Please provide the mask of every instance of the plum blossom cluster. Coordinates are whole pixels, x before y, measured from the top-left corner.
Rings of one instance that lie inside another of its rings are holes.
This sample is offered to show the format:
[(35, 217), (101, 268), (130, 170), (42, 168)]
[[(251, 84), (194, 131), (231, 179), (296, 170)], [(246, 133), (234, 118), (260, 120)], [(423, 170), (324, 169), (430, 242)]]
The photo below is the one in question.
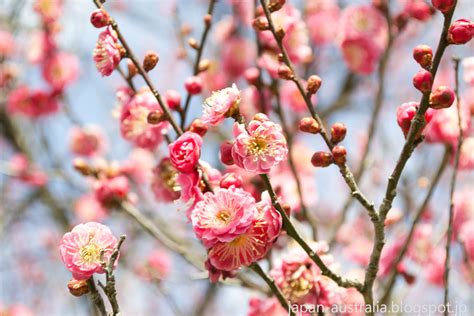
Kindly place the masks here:
[[(59, 102), (64, 90), (69, 86), (77, 79), (79, 72), (79, 62), (75, 55), (63, 51), (58, 47), (57, 40), (59, 33), (58, 21), (62, 11), (62, 0), (56, 0), (49, 1), (41, 0), (37, 0), (34, 4), (34, 9), (41, 21), (41, 26), (42, 30), (31, 35), (32, 39), (27, 55), (28, 60), (33, 64), (38, 64), (41, 70), (42, 79), (47, 83), (48, 88), (33, 88), (26, 84), (21, 85), (11, 92), (8, 98), (7, 108), (10, 114), (17, 113), (31, 118), (35, 118), (52, 114), (58, 111), (59, 107)], [(6, 54), (13, 49), (14, 42), (7, 41), (4, 45), (8, 45), (10, 48), (4, 48)]]
[(248, 266), (264, 257), (280, 233), (282, 223), (281, 216), (274, 208), (268, 200), (264, 199), (258, 202), (247, 192), (240, 188), (232, 186), (227, 189), (219, 188), (214, 193), (210, 192), (205, 193), (202, 201), (198, 202), (191, 213), (191, 221), (196, 235), (208, 249), (208, 252), (211, 280), (215, 274), (219, 275), (223, 271), (230, 272), (244, 266)]

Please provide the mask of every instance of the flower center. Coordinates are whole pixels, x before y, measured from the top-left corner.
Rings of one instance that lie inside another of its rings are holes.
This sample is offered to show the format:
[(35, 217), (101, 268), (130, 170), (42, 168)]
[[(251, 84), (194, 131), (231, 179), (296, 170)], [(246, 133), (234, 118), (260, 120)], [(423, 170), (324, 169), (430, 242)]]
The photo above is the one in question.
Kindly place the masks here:
[(100, 261), (101, 249), (97, 244), (93, 243), (89, 243), (81, 248), (80, 251), (80, 255), (84, 262), (89, 263), (96, 262)]
[(261, 155), (265, 153), (267, 151), (268, 145), (265, 139), (265, 138), (257, 136), (258, 137), (254, 137), (248, 142), (247, 147), (248, 151), (253, 155)]
[(216, 219), (225, 224), (228, 224), (231, 219), (231, 215), (229, 211), (227, 210), (220, 210), (216, 215)]

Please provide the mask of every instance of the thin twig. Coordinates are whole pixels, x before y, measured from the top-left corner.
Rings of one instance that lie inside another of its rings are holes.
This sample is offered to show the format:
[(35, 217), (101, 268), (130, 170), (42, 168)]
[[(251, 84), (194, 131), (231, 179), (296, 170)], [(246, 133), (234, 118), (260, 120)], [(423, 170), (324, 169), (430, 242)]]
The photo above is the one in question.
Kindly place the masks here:
[(303, 249), (307, 254), (315, 263), (320, 269), (322, 274), (330, 278), (340, 286), (346, 288), (355, 288), (361, 291), (363, 286), (360, 282), (351, 280), (345, 279), (335, 273), (328, 267), (326, 265), (315, 251), (308, 245), (297, 231), (291, 222), (288, 216), (283, 209), (278, 201), (275, 193), (270, 182), (270, 180), (266, 174), (262, 174), (260, 175), (271, 198), (273, 206), (275, 207), (277, 211), (281, 214), (283, 222), (283, 227), (289, 236), (291, 236)]
[(276, 296), (283, 308), (288, 311), (290, 316), (295, 316), (295, 315), (291, 309), (288, 302), (283, 294), (279, 288), (275, 283), (274, 279), (270, 277), (267, 273), (265, 273), (259, 264), (255, 262), (250, 267), (253, 271), (259, 275), (267, 284), (271, 290), (274, 295)]
[[(207, 12), (207, 17), (211, 17), (211, 21), (205, 22), (205, 27), (203, 32), (201, 38), (197, 51), (197, 55), (194, 63), (193, 72), (194, 75), (198, 75), (200, 71), (199, 66), (208, 34), (210, 30), (212, 23), (212, 16), (216, 1), (217, 0), (210, 0)], [(186, 122), (186, 118), (189, 107), (192, 97), (192, 96), (188, 91), (186, 98), (184, 108), (181, 112), (181, 128), (184, 130)]]
[[(274, 38), (277, 43), (282, 55), (284, 64), (290, 68), (294, 76), (292, 80), (296, 85), (300, 93), (304, 99), (306, 105), (311, 115), (318, 123), (321, 127), (320, 133), (328, 148), (332, 150), (334, 146), (330, 139), (322, 121), (318, 114), (316, 112), (311, 102), (310, 97), (305, 91), (300, 79), (295, 72), (294, 68), (290, 60), (287, 52), (283, 44), (282, 39), (278, 35), (265, 0), (259, 0), (262, 6), (267, 20), (269, 24), (269, 28), (272, 33)], [(367, 210), (370, 217), (374, 222), (378, 217), (374, 204), (367, 199), (361, 192), (356, 182), (352, 173), (346, 163), (338, 165), (340, 172), (351, 191), (353, 197), (355, 197)]]
[[(444, 305), (447, 306), (449, 299), (449, 286), (450, 254), (451, 242), (453, 230), (454, 199), (454, 195), (457, 181), (457, 177), (459, 162), (463, 140), (463, 133), (461, 113), (461, 109), (460, 105), (461, 101), (459, 97), (459, 67), (460, 59), (456, 57), (453, 57), (455, 74), (455, 84), (456, 104), (458, 120), (458, 126), (459, 132), (457, 146), (455, 153), (453, 171), (450, 187), (450, 202), (448, 226), (447, 232), (446, 249), (446, 256), (444, 266)], [(444, 315), (447, 316), (449, 312), (445, 311)]]
[(439, 165), (438, 169), (431, 182), (430, 188), (429, 188), (424, 200), (416, 212), (410, 227), (410, 229), (403, 246), (393, 264), (393, 268), (388, 280), (384, 293), (379, 301), (381, 305), (382, 304), (386, 304), (390, 298), (392, 290), (395, 284), (396, 279), (399, 274), (396, 268), (402, 261), (408, 249), (414, 235), (415, 229), (417, 225), (421, 219), (434, 192), (448, 164), (449, 158), (451, 151), (449, 145), (445, 150), (442, 160)]
[[(304, 199), (301, 181), (297, 171), (295, 163), (293, 157), (293, 139), (292, 134), (288, 127), (285, 115), (282, 108), (280, 94), (277, 86), (276, 88), (275, 86), (274, 93), (276, 100), (276, 112), (280, 119), (282, 128), (285, 135), (287, 139), (288, 153), (288, 163), (296, 184), (297, 191), (300, 201), (301, 206), (301, 210), (303, 217), (307, 220), (311, 227), (313, 234), (313, 239), (317, 241), (317, 222), (309, 212)], [(279, 83), (274, 79), (272, 86), (276, 85)]]
[(93, 277), (92, 277), (87, 280), (87, 284), (89, 288), (90, 294), (91, 299), (99, 311), (102, 316), (107, 316), (107, 313), (104, 302), (102, 297), (98, 291)]
[[(374, 229), (375, 233), (374, 244), (365, 276), (364, 289), (364, 299), (366, 304), (373, 305), (373, 285), (378, 271), (380, 256), (385, 243), (384, 221), (392, 206), (393, 201), (396, 195), (397, 186), (405, 166), (414, 150), (419, 143), (417, 136), (425, 123), (424, 115), (429, 107), (429, 98), (431, 91), (428, 91), (423, 94), (418, 111), (412, 121), (408, 135), (395, 167), (390, 177), (389, 177), (385, 195), (378, 212), (379, 220), (374, 222)], [(452, 9), (444, 17), (444, 23), (437, 48), (430, 71), (432, 78), (435, 78), (441, 59), (448, 45), (447, 38), (448, 31), (456, 5), (456, 1)]]

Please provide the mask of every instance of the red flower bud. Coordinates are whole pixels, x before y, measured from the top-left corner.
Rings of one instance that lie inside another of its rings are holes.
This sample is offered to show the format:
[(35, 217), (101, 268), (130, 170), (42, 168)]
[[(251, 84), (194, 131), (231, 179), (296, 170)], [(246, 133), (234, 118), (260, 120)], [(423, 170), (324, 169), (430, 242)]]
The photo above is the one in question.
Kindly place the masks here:
[(313, 166), (318, 167), (326, 167), (333, 163), (333, 158), (331, 154), (326, 152), (317, 152), (315, 153), (314, 153), (311, 159), (311, 162)]
[(431, 0), (433, 7), (445, 14), (446, 13), (448, 13), (452, 8), (454, 4), (454, 0)]
[(226, 141), (220, 145), (220, 159), (223, 164), (230, 166), (234, 164), (234, 161), (232, 155), (232, 151), (233, 143), (230, 141)]
[(431, 93), (430, 98), (430, 107), (434, 109), (436, 109), (449, 108), (453, 103), (455, 99), (455, 95), (454, 91), (450, 88), (446, 86), (439, 86), (436, 90)]
[(187, 78), (185, 82), (185, 87), (188, 93), (192, 94), (192, 95), (201, 93), (203, 84), (201, 78), (197, 76), (192, 76), (188, 78)]
[(110, 20), (109, 16), (107, 12), (101, 9), (97, 9), (92, 12), (90, 17), (90, 21), (93, 26), (97, 28), (101, 28), (106, 26), (109, 24)]
[(344, 140), (345, 136), (346, 136), (347, 130), (346, 126), (342, 123), (335, 123), (331, 128), (331, 142), (335, 144), (336, 144)]
[(174, 90), (167, 90), (164, 95), (164, 99), (167, 104), (169, 108), (174, 110), (179, 108), (180, 107), (181, 99), (180, 93)]
[(413, 78), (413, 83), (414, 87), (423, 93), (429, 92), (431, 90), (433, 81), (432, 76), (430, 72), (426, 70), (420, 70)]
[(302, 118), (299, 123), (299, 130), (303, 132), (315, 134), (319, 133), (321, 130), (321, 128), (317, 121), (314, 118), (310, 117), (304, 117), (306, 118)]
[(243, 180), (241, 176), (237, 174), (231, 172), (225, 174), (220, 181), (219, 185), (221, 188), (225, 188), (227, 189), (232, 186), (236, 187), (237, 188), (241, 188), (243, 184)]
[(286, 65), (283, 64), (279, 66), (278, 73), (279, 78), (287, 80), (292, 80), (294, 77), (293, 71)]
[(250, 68), (249, 68), (245, 71), (244, 76), (248, 83), (255, 85), (257, 86), (260, 73), (258, 68), (254, 67)]
[(79, 297), (89, 292), (89, 288), (86, 280), (81, 280), (71, 279), (68, 283), (67, 285), (69, 290), (71, 294), (77, 297)]
[(347, 153), (345, 147), (343, 146), (335, 146), (332, 150), (332, 154), (334, 161), (337, 165), (342, 165), (346, 163), (346, 157)]
[(268, 3), (268, 8), (270, 12), (274, 12), (280, 10), (283, 6), (285, 4), (285, 0), (270, 0)]
[(413, 57), (417, 62), (419, 64), (424, 68), (427, 68), (431, 66), (432, 62), (433, 55), (432, 50), (429, 46), (425, 45), (419, 45), (414, 48), (413, 53)]
[(150, 71), (155, 67), (159, 60), (159, 57), (157, 53), (152, 51), (148, 51), (145, 55), (143, 63), (143, 67), (146, 72)]
[(309, 94), (315, 94), (319, 89), (322, 83), (322, 81), (320, 77), (316, 75), (313, 75), (309, 77), (307, 83), (307, 87), (306, 89)]
[(134, 63), (129, 59), (127, 59), (128, 76), (129, 78), (133, 78), (137, 73), (138, 71)]
[(449, 29), (447, 38), (449, 43), (459, 45), (464, 44), (470, 41), (474, 35), (474, 23), (473, 23), (466, 19), (461, 19), (456, 21), (451, 25)]
[(199, 135), (202, 137), (207, 133), (208, 129), (208, 125), (204, 123), (201, 119), (195, 119), (191, 124), (188, 130)]
[(147, 122), (152, 125), (155, 125), (165, 121), (166, 115), (162, 112), (155, 111), (151, 111), (148, 115), (147, 118)]
[[(411, 124), (411, 122), (415, 116), (417, 111), (419, 107), (419, 102), (407, 102), (398, 107), (397, 112), (397, 122), (402, 130), (405, 137), (406, 138), (408, 134)], [(428, 109), (425, 113), (424, 117), (427, 124), (431, 121), (433, 114), (433, 109)], [(423, 127), (419, 132), (416, 138), (418, 138), (422, 135)]]

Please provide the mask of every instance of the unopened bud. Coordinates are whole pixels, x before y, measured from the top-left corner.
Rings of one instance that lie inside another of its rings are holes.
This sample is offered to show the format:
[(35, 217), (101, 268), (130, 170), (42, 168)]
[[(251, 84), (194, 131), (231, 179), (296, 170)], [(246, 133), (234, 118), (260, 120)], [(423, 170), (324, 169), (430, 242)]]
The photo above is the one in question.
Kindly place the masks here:
[(316, 134), (320, 132), (321, 130), (321, 128), (317, 121), (313, 118), (311, 117), (305, 117), (301, 119), (299, 123), (299, 130), (303, 132), (314, 134)]
[(346, 157), (347, 153), (345, 147), (343, 146), (335, 146), (332, 150), (332, 154), (334, 161), (337, 165), (342, 165), (346, 163)]
[(287, 202), (284, 202), (280, 203), (280, 204), (283, 210), (287, 216), (290, 216), (291, 212), (291, 208), (290, 204), (286, 203)]
[(110, 18), (107, 12), (101, 9), (97, 9), (92, 12), (90, 17), (90, 21), (93, 26), (97, 28), (101, 28), (107, 26), (110, 22)]
[(174, 110), (179, 108), (180, 107), (181, 99), (180, 93), (174, 90), (167, 90), (164, 94), (164, 99), (167, 104), (169, 108)]
[(284, 61), (284, 55), (282, 53), (278, 53), (277, 58), (280, 63), (283, 63)]
[(75, 296), (79, 297), (89, 292), (89, 288), (86, 280), (81, 280), (71, 279), (68, 283), (68, 288), (70, 293)]
[(344, 140), (345, 136), (346, 136), (347, 130), (346, 126), (342, 123), (335, 123), (331, 128), (331, 142), (335, 144), (336, 144)]
[(285, 32), (283, 28), (279, 28), (276, 32), (276, 34), (277, 38), (281, 40), (282, 39), (283, 39), (286, 33)]
[(204, 59), (199, 62), (198, 69), (199, 73), (202, 72), (207, 71), (211, 65), (211, 61), (208, 59)]
[(196, 76), (192, 76), (188, 78), (187, 78), (185, 82), (185, 87), (188, 93), (192, 94), (192, 95), (201, 93), (203, 85), (202, 80), (200, 77)]
[(152, 51), (148, 51), (150, 52), (147, 52), (144, 58), (143, 65), (144, 70), (148, 72), (149, 71), (151, 71), (155, 67), (159, 60), (159, 57), (157, 53)]
[(433, 81), (432, 76), (430, 72), (426, 70), (420, 70), (413, 78), (413, 83), (414, 87), (423, 93), (429, 92), (431, 90)]
[(133, 78), (137, 73), (138, 72), (136, 67), (132, 60), (128, 59), (127, 58), (127, 62), (128, 76), (129, 78)]
[(230, 141), (226, 141), (222, 143), (220, 147), (220, 159), (223, 164), (230, 166), (234, 164), (234, 161), (232, 155), (232, 151), (233, 143)]
[(162, 112), (157, 111), (153, 111), (149, 113), (147, 117), (147, 122), (152, 125), (155, 125), (165, 121), (166, 115)]
[(244, 76), (248, 83), (252, 84), (256, 86), (259, 84), (259, 78), (260, 72), (258, 68), (257, 67), (247, 68), (244, 74)]
[(241, 176), (232, 172), (225, 174), (220, 181), (219, 185), (222, 189), (223, 188), (227, 189), (233, 186), (237, 188), (241, 188), (243, 184), (243, 180)]
[(312, 75), (308, 78), (307, 83), (307, 87), (306, 89), (309, 94), (315, 94), (319, 89), (321, 87), (322, 81), (320, 77), (316, 75)]
[(446, 86), (439, 86), (436, 90), (431, 93), (430, 98), (430, 107), (434, 109), (436, 109), (449, 108), (453, 103), (455, 99), (455, 95), (454, 91), (450, 88)]
[(449, 12), (451, 10), (454, 5), (455, 0), (431, 0), (433, 7), (445, 14)]
[(197, 41), (195, 41), (197, 40), (193, 38), (189, 38), (188, 41), (188, 45), (194, 49), (198, 50), (199, 49), (199, 45)]
[(268, 4), (268, 8), (270, 12), (274, 12), (280, 10), (282, 8), (286, 1), (284, 0), (270, 0)]
[(432, 61), (433, 55), (432, 50), (429, 46), (425, 45), (419, 45), (414, 48), (413, 53), (413, 57), (416, 61), (419, 64), (425, 69), (430, 67), (432, 63)]
[(75, 170), (84, 176), (88, 176), (91, 175), (93, 170), (92, 169), (87, 162), (87, 161), (81, 158), (75, 158), (73, 161), (73, 166)]
[(207, 13), (204, 17), (204, 23), (208, 28), (211, 25), (212, 21), (212, 15), (208, 14)]
[(474, 34), (474, 23), (466, 19), (459, 19), (452, 24), (449, 29), (447, 39), (450, 44), (460, 45), (464, 44), (468, 42), (473, 38)]
[(278, 69), (278, 74), (279, 78), (287, 80), (292, 80), (294, 77), (293, 71), (286, 65), (282, 64)]
[(188, 130), (199, 135), (202, 137), (207, 133), (208, 129), (208, 125), (203, 121), (200, 119), (195, 119), (191, 124)]
[(318, 152), (314, 153), (311, 159), (311, 162), (314, 167), (326, 167), (332, 164), (333, 162), (333, 158), (331, 154), (330, 153), (319, 151), (321, 152)]
[(259, 18), (255, 18), (252, 23), (253, 28), (258, 31), (262, 31), (269, 30), (269, 24), (266, 18), (264, 17), (257, 17)]

